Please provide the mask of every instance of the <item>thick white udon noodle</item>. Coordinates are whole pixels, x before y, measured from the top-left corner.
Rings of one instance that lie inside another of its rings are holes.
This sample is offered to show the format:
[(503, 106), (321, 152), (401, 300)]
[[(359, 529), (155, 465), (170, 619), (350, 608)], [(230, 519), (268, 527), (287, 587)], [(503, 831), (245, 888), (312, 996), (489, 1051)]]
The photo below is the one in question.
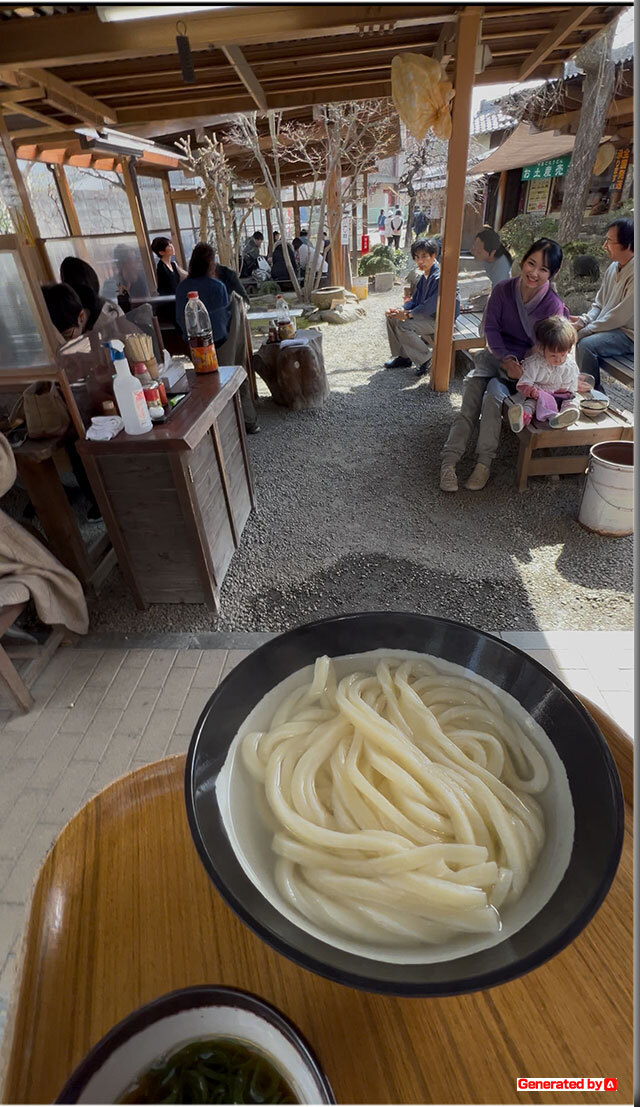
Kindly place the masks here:
[(544, 791), (550, 778), (546, 762), (513, 716), (490, 689), (474, 681), (439, 671), (437, 665), (426, 659), (402, 660), (392, 656), (378, 660), (375, 675), (355, 671), (337, 682), (333, 664), (327, 656), (316, 660), (312, 681), (293, 691), (277, 708), (267, 731), (247, 733), (242, 742), (242, 758), (251, 775), (262, 783), (274, 822), (275, 879), (282, 898), (315, 924), (375, 944), (442, 943), (463, 932), (496, 934), (501, 928), (499, 908), (520, 898), (545, 840), (544, 818), (535, 794)]

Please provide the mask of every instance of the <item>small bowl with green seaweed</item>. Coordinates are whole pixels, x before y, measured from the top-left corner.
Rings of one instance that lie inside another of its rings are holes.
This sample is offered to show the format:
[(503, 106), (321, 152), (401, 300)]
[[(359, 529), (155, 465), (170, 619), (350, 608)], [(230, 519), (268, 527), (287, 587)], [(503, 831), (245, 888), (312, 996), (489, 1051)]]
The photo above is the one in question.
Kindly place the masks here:
[(203, 986), (182, 989), (160, 997), (130, 1014), (118, 1024), (92, 1049), (68, 1080), (56, 1102), (102, 1104), (130, 1103), (147, 1104), (174, 1103), (306, 1104), (335, 1104), (334, 1094), (312, 1050), (295, 1026), (277, 1009), (251, 993), (229, 987)]

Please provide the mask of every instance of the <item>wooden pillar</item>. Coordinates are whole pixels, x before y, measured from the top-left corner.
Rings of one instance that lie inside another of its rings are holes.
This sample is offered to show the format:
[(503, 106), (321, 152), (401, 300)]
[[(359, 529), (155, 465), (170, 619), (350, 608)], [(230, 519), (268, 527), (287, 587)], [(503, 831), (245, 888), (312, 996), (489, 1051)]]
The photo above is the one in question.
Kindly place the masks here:
[(441, 271), (431, 376), (431, 387), (437, 391), (447, 391), (449, 386), (452, 341), (455, 317), (456, 292), (464, 210), (464, 198), (471, 118), (471, 103), (475, 69), (476, 49), (482, 13), (482, 9), (466, 7), (459, 16), (456, 42), (455, 95), (453, 102), (452, 131), (448, 150), (446, 208), (442, 241)]
[(122, 170), (123, 180), (131, 212), (146, 279), (151, 293), (156, 290), (156, 274), (150, 249), (149, 234), (140, 198), (134, 166), (129, 158), (122, 158)]
[(334, 170), (329, 179), (327, 194), (327, 212), (331, 250), (330, 269), (330, 285), (339, 287), (344, 286), (344, 267), (343, 250), (341, 242), (341, 219), (342, 215), (341, 194), (341, 182), (338, 170)]
[(70, 233), (72, 237), (82, 237), (82, 232), (67, 176), (64, 171), (64, 167), (59, 164), (54, 164), (52, 168), (69, 228)]
[(368, 203), (368, 174), (366, 171), (363, 175), (363, 188), (362, 211), (362, 234), (365, 235), (369, 234), (368, 227), (369, 222)]
[(20, 202), (19, 208), (13, 204), (7, 205), (18, 236), (27, 249), (26, 257), (28, 265), (33, 267), (33, 272), (41, 283), (51, 282), (54, 277), (43, 240), (40, 236), (38, 226), (25, 182), (19, 167), (9, 132), (3, 117), (0, 112), (0, 142), (4, 151)]
[(507, 178), (507, 171), (503, 170), (500, 174), (498, 185), (498, 190), (495, 217), (495, 230), (499, 231), (502, 225), (502, 220), (506, 190)]
[(300, 204), (298, 198), (298, 193), (297, 184), (293, 183), (293, 197), (294, 227), (294, 233), (299, 238), (301, 229), (300, 210)]
[(187, 267), (184, 255), (175, 206), (171, 193), (171, 187), (167, 176), (162, 176), (162, 186), (166, 207), (172, 243), (175, 249), (176, 257), (179, 266), (185, 270)]
[(267, 252), (270, 256), (273, 253), (274, 245), (273, 224), (272, 226), (271, 209), (265, 209), (265, 214), (267, 233)]
[[(352, 274), (357, 274), (358, 252), (359, 247), (358, 232), (357, 207), (357, 201), (353, 201), (351, 209), (352, 229), (351, 240), (351, 264)], [(350, 282), (349, 287), (352, 287)]]

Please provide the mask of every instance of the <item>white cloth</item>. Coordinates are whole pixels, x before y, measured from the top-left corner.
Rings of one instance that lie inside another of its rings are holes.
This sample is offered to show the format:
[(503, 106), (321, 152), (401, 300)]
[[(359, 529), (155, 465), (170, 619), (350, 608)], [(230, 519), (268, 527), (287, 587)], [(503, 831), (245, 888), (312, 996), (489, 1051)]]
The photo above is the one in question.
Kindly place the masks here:
[(392, 217), (390, 221), (391, 233), (398, 235), (402, 229), (404, 221), (402, 215), (396, 213)]
[(392, 220), (393, 216), (390, 212), (385, 218), (385, 228), (384, 226), (385, 235), (387, 236), (393, 233), (391, 223), (392, 225)]
[(578, 341), (591, 334), (621, 329), (629, 339), (634, 340), (634, 257), (621, 269), (616, 261), (608, 267), (591, 309), (579, 318), (586, 325), (579, 331)]
[(572, 353), (568, 353), (565, 362), (558, 366), (550, 366), (542, 353), (535, 351), (522, 361), (523, 372), (518, 381), (518, 386), (525, 385), (532, 386), (550, 392), (564, 390), (574, 393), (578, 392), (578, 383), (579, 369)]
[(92, 418), (91, 423), (86, 433), (87, 439), (95, 441), (106, 441), (110, 440), (120, 433), (124, 426), (123, 420), (118, 416), (96, 416)]

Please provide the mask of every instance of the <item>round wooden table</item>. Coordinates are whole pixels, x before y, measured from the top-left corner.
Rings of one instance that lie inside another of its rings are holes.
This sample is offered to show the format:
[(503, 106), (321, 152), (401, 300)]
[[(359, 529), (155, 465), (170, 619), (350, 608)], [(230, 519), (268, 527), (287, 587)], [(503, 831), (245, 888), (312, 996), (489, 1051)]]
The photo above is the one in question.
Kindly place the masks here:
[[(183, 792), (184, 757), (158, 762), (120, 779), (89, 802), (61, 832), (37, 879), (23, 951), (20, 983), (7, 1029), (11, 1039), (3, 1102), (44, 1103), (54, 1100), (77, 1063), (116, 1022), (140, 1005), (173, 989), (200, 983), (234, 985), (256, 992), (287, 1014), (315, 1047), (340, 1103), (631, 1103), (632, 1095), (632, 745), (626, 735), (598, 708), (586, 703), (610, 744), (619, 769), (627, 802), (624, 850), (619, 870), (606, 901), (588, 927), (563, 953), (527, 976), (489, 991), (442, 999), (405, 999), (366, 994), (331, 982), (297, 967), (264, 944), (230, 912), (206, 875), (188, 831)], [(581, 1093), (517, 1092), (517, 1076), (583, 1076), (617, 1077), (617, 1092)]]

